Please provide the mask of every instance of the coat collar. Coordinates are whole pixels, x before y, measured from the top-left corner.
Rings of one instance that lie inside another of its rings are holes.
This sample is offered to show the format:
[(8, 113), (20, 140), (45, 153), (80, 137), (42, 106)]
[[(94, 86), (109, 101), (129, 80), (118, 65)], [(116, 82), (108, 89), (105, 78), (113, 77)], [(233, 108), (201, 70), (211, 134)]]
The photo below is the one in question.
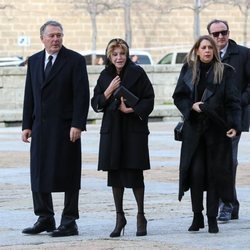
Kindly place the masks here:
[[(62, 47), (60, 50), (54, 63), (50, 73), (47, 79), (43, 81), (42, 86), (43, 89), (47, 84), (51, 82), (51, 81), (58, 73), (66, 62), (67, 57), (66, 54), (67, 49), (63, 46)], [(45, 49), (43, 52), (42, 61), (41, 59), (42, 68), (44, 68), (43, 66), (45, 55)], [(43, 69), (42, 73), (44, 71)]]
[(41, 52), (37, 54), (37, 56), (38, 68), (41, 70), (38, 70), (38, 79), (41, 79), (41, 86), (43, 85), (44, 73), (44, 65), (45, 55), (44, 51), (41, 51)]
[[(202, 101), (206, 101), (208, 99), (213, 95), (214, 95), (216, 87), (214, 83), (213, 85), (213, 79), (214, 75), (212, 70), (209, 70), (207, 77), (208, 86), (206, 88), (202, 97)], [(192, 70), (189, 66), (186, 72), (183, 77), (183, 79), (184, 83), (188, 86), (191, 92), (193, 93), (194, 89), (194, 84), (192, 82)]]
[(142, 68), (138, 65), (132, 62), (128, 64), (124, 72), (124, 76), (123, 76), (121, 84), (127, 88), (128, 89), (130, 88), (136, 83), (139, 78), (140, 77)]
[[(123, 71), (121, 75), (121, 85), (125, 86), (128, 89), (132, 87), (137, 81), (141, 75), (143, 69), (138, 65), (134, 63), (131, 61), (125, 66)], [(102, 74), (105, 76), (105, 84), (107, 88), (108, 86), (114, 77), (116, 76), (115, 69), (113, 66), (114, 65), (111, 65), (109, 66), (103, 70)]]
[(183, 79), (184, 83), (188, 86), (191, 91), (193, 91), (194, 85), (192, 82), (192, 70), (187, 64), (184, 66), (188, 67), (188, 68), (183, 77)]
[(232, 55), (237, 54), (235, 55), (239, 54), (239, 48), (237, 44), (234, 40), (229, 39), (228, 47), (224, 56), (222, 59), (222, 61), (224, 61)]

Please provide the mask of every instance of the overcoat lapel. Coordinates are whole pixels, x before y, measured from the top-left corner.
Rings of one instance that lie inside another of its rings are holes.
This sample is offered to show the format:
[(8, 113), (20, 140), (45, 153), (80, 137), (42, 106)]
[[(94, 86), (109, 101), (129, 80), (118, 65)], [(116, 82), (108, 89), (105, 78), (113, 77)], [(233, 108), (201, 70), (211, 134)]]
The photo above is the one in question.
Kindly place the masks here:
[[(64, 65), (66, 62), (66, 56), (64, 52), (64, 48), (62, 47), (55, 61), (49, 74), (47, 79), (43, 81), (42, 88), (43, 88), (59, 73), (61, 69)], [(44, 73), (43, 74), (44, 76)]]
[(204, 92), (202, 96), (201, 101), (203, 102), (207, 101), (210, 97), (214, 95), (214, 91), (211, 90), (207, 88), (204, 90)]
[(191, 69), (190, 70), (189, 68), (185, 74), (184, 73), (183, 80), (187, 86), (188, 86), (191, 91), (192, 92), (193, 92), (194, 86), (194, 84), (192, 82), (192, 73)]
[(44, 65), (45, 55), (45, 51), (41, 51), (39, 55), (37, 56), (39, 57), (37, 61), (38, 63), (37, 65), (38, 69), (37, 71), (38, 73), (37, 79), (38, 78), (42, 88), (43, 84), (44, 84)]

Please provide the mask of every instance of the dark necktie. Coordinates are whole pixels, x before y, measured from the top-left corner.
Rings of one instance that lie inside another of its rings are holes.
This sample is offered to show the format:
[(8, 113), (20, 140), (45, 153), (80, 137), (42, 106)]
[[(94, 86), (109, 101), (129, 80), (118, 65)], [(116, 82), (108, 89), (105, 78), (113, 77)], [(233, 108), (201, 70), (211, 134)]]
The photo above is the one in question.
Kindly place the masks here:
[(51, 70), (52, 66), (52, 61), (53, 57), (51, 54), (49, 57), (49, 60), (45, 68), (44, 74), (45, 78), (46, 80)]

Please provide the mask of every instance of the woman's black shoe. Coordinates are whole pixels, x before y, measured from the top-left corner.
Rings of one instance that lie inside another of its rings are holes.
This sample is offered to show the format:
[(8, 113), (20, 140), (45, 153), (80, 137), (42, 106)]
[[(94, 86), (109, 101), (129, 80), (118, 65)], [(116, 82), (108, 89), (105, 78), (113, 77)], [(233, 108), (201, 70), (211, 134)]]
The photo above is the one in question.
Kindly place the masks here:
[(209, 226), (208, 232), (211, 233), (218, 233), (219, 231), (219, 229), (217, 223), (216, 217), (208, 217), (208, 228)]
[(136, 236), (143, 236), (147, 235), (147, 221), (144, 215), (144, 213), (138, 213), (137, 216), (137, 229)]
[(127, 223), (126, 219), (124, 215), (124, 212), (117, 212), (116, 223), (115, 229), (113, 231), (110, 235), (110, 237), (119, 237), (121, 234), (122, 229), (123, 231), (123, 236), (124, 234), (125, 226)]
[(204, 228), (204, 218), (202, 213), (201, 212), (199, 213), (194, 213), (193, 221), (191, 225), (188, 230), (189, 231), (199, 231), (199, 229)]

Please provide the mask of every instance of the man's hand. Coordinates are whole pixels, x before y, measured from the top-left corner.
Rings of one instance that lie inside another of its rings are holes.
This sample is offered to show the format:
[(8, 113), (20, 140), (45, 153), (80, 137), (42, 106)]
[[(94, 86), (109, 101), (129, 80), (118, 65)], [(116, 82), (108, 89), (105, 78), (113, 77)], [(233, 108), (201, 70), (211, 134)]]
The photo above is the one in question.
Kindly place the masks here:
[(26, 143), (30, 143), (30, 141), (28, 140), (31, 136), (31, 132), (33, 132), (29, 129), (24, 129), (22, 132), (22, 141)]
[(231, 138), (236, 136), (237, 133), (235, 129), (231, 129), (229, 130), (228, 130), (226, 134), (227, 136), (227, 137)]
[(76, 140), (80, 139), (81, 135), (81, 129), (73, 127), (71, 127), (70, 132), (70, 140), (71, 142), (75, 142)]

